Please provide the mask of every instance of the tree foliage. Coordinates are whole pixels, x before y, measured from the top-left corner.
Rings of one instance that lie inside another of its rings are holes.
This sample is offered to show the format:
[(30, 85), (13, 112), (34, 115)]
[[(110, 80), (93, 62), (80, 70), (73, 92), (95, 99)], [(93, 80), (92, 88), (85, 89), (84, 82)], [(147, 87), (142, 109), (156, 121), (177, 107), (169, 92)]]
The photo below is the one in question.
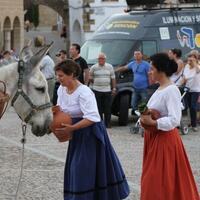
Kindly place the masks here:
[(25, 16), (25, 20), (28, 20), (33, 23), (33, 24), (35, 28), (38, 27), (39, 23), (39, 7), (40, 6), (36, 5), (33, 4), (27, 11), (26, 15)]

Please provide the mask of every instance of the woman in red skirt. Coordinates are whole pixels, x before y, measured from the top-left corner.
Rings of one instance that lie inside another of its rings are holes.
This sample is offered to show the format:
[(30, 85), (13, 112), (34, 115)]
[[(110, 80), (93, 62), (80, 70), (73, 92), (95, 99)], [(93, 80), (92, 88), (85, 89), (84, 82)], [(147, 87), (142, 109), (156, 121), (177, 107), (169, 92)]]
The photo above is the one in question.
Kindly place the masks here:
[[(150, 72), (154, 80), (159, 82), (160, 86), (152, 96), (147, 105), (149, 111), (147, 115), (141, 114), (141, 124), (145, 127), (144, 146), (143, 168), (141, 182), (141, 200), (200, 200), (200, 198), (186, 153), (177, 129), (176, 127), (179, 126), (181, 118), (181, 95), (178, 88), (172, 83), (169, 78), (177, 69), (177, 65), (174, 61), (169, 59), (168, 55), (164, 53), (158, 53), (151, 57), (152, 66)], [(152, 116), (156, 109), (159, 113), (160, 117), (156, 119)]]

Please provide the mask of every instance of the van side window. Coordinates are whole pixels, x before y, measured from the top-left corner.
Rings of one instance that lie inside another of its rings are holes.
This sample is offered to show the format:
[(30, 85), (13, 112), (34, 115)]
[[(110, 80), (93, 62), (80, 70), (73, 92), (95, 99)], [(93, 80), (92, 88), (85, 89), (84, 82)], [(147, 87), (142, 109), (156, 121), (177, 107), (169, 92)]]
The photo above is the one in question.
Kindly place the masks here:
[(149, 57), (157, 52), (157, 45), (156, 41), (142, 41), (142, 48), (143, 56), (144, 54), (145, 58), (149, 58)]

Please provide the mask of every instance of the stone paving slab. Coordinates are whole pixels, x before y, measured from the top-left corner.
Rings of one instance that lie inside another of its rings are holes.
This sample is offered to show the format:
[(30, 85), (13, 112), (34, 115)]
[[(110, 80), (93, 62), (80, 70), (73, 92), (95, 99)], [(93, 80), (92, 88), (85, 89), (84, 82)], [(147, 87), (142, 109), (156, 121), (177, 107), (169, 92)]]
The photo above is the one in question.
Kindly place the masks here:
[[(53, 135), (47, 135), (43, 137), (36, 137), (31, 133), (28, 127), (27, 134), (27, 142), (25, 145), (23, 174), (19, 192), (18, 195), (18, 200), (62, 200), (63, 176), (65, 159), (67, 148), (67, 143), (59, 143)], [(1, 121), (0, 126), (0, 200), (14, 200), (20, 173), (22, 150), (20, 142), (21, 136), (20, 120), (11, 108), (5, 115)], [(118, 155), (128, 179), (131, 190), (131, 195), (125, 200), (139, 200), (140, 181), (142, 161), (143, 139), (140, 135), (135, 135), (130, 133), (131, 122), (128, 127), (118, 127), (116, 118), (112, 117), (112, 128), (108, 130), (110, 139)], [(182, 137), (184, 143), (187, 151), (194, 175), (197, 182), (198, 188), (200, 191), (200, 133), (196, 132)]]

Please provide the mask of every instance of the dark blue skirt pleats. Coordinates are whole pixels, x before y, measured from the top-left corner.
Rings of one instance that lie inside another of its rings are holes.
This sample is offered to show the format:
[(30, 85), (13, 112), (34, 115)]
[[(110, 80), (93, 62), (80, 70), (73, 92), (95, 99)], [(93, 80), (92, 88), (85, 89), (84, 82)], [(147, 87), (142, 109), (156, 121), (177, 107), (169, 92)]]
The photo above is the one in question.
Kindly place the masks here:
[(73, 139), (69, 143), (68, 151), (67, 156), (65, 168), (64, 183), (64, 200), (118, 200), (126, 198), (129, 194), (129, 187), (127, 183), (126, 178), (120, 163), (116, 154), (109, 140), (105, 126), (102, 122), (98, 122), (89, 127), (74, 132)]

